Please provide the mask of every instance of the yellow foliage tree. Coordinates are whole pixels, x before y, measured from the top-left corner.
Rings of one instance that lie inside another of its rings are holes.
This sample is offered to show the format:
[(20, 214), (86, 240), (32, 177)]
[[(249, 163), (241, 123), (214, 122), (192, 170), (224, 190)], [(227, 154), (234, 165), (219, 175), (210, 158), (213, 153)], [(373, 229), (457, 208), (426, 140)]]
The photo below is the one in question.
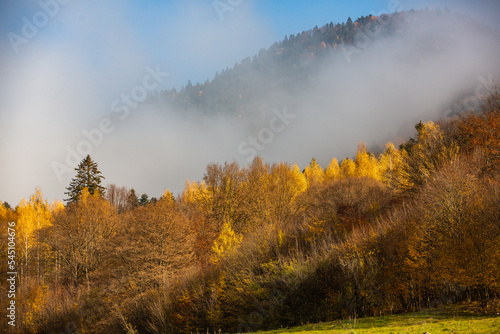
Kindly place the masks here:
[(55, 201), (51, 203), (49, 207), (51, 214), (54, 214), (59, 212), (65, 209), (63, 202), (56, 200)]
[(332, 181), (338, 179), (340, 176), (340, 167), (337, 159), (335, 158), (334, 157), (326, 169), (325, 174), (324, 181)]
[(341, 162), (340, 167), (340, 176), (343, 178), (354, 177), (356, 173), (356, 167), (355, 163), (352, 159), (346, 158)]
[(444, 164), (420, 190), (416, 197), (416, 207), (421, 208), (410, 225), (412, 229), (408, 243), (409, 257), (407, 261), (422, 285), (434, 284), (438, 286), (446, 281), (478, 289), (480, 302), (485, 306), (489, 300), (491, 291), (498, 288), (498, 278), (500, 274), (500, 227), (498, 223), (499, 212), (498, 203), (500, 197), (498, 180), (486, 180), (482, 174), (487, 163), (481, 153), (474, 156), (463, 156)]
[(379, 170), (379, 166), (378, 161), (374, 155), (369, 153), (368, 152), (365, 144), (361, 142), (358, 145), (357, 153), (355, 159), (356, 170), (355, 174), (359, 177), (369, 177), (377, 180), (381, 179)]
[[(28, 202), (23, 198), (17, 209), (18, 217), (17, 228), (23, 256), (24, 258), (24, 262), (25, 274), (28, 274), (29, 266), (29, 257), (31, 248), (37, 244), (37, 240), (34, 240), (34, 233), (44, 227), (50, 226), (52, 217), (47, 200), (44, 200), (42, 192), (40, 188), (36, 188), (35, 194), (31, 195)], [(39, 265), (40, 261), (38, 251), (37, 253), (37, 273), (39, 273)]]
[(61, 266), (67, 277), (73, 281), (76, 286), (84, 275), (89, 287), (89, 274), (96, 270), (100, 265), (105, 254), (105, 248), (110, 238), (114, 235), (118, 219), (116, 210), (111, 203), (100, 196), (99, 191), (92, 195), (84, 188), (78, 201), (54, 215), (54, 223), (46, 230), (47, 236), (47, 242), (61, 260)]
[(203, 207), (206, 202), (211, 198), (210, 194), (206, 186), (205, 182), (201, 182), (199, 183), (195, 181), (191, 182), (187, 178), (186, 183), (184, 190), (182, 194), (182, 199), (185, 204), (192, 206), (199, 209), (199, 208)]
[(26, 304), (26, 310), (24, 315), (23, 324), (25, 326), (36, 333), (36, 321), (40, 316), (48, 300), (49, 291), (47, 286), (44, 284), (37, 284), (28, 287), (27, 290), (23, 296), (23, 300)]
[(403, 170), (405, 162), (404, 162), (406, 151), (397, 149), (392, 142), (386, 144), (384, 153), (380, 156), (380, 172), (381, 180), (393, 188), (405, 182), (403, 175), (404, 171)]
[(402, 188), (415, 189), (423, 184), (429, 178), (443, 162), (455, 158), (458, 153), (458, 145), (446, 145), (444, 141), (444, 136), (442, 131), (439, 127), (431, 121), (424, 124), (420, 123), (416, 125), (418, 136), (417, 140), (412, 140), (407, 147), (408, 154), (405, 158), (403, 181)]
[(244, 180), (241, 185), (241, 192), (245, 199), (245, 204), (243, 207), (245, 214), (250, 218), (247, 227), (252, 228), (272, 220), (272, 212), (271, 189), (272, 182), (270, 174), (270, 166), (264, 162), (261, 157), (256, 157), (244, 171), (245, 175)]
[(274, 164), (271, 168), (271, 174), (270, 178), (271, 182), (270, 188), (272, 197), (270, 201), (273, 203), (273, 219), (278, 222), (282, 222), (295, 212), (295, 201), (296, 197), (307, 189), (307, 181), (304, 175), (296, 164), (291, 166), (284, 163), (277, 164)]
[(310, 164), (305, 168), (304, 173), (305, 176), (309, 187), (315, 185), (321, 184), (323, 182), (324, 178), (324, 171), (322, 167), (320, 166), (315, 158), (313, 158)]
[(242, 238), (242, 236), (236, 233), (228, 222), (223, 222), (222, 229), (219, 235), (212, 246), (212, 250), (214, 254), (212, 258), (212, 262), (216, 263), (236, 249), (240, 245)]
[(175, 201), (175, 198), (173, 194), (169, 189), (165, 189), (161, 197), (162, 200), (166, 200), (172, 203)]
[(291, 174), (294, 185), (293, 187), (294, 193), (293, 199), (299, 194), (303, 192), (307, 189), (307, 180), (305, 176), (300, 170), (300, 169), (297, 164), (294, 164), (292, 168), (292, 174)]

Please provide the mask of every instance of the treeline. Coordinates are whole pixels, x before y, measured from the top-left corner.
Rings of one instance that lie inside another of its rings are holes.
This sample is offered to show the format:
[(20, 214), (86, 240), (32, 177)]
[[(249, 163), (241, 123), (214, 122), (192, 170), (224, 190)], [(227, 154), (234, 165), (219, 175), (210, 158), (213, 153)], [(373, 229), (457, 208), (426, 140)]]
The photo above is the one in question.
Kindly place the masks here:
[[(244, 168), (233, 162), (209, 165), (201, 182), (186, 182), (185, 190), (176, 198), (168, 191), (158, 200), (140, 205), (127, 189), (112, 185), (104, 192), (83, 187), (69, 205), (58, 203), (48, 204), (40, 190), (13, 209), (1, 205), (2, 247), (7, 248), (6, 222), (16, 222), (16, 255), (18, 278), (16, 297), (17, 325), (13, 331), (20, 333), (149, 333), (242, 332), (344, 318), (403, 312), (454, 302), (478, 302), (486, 312), (497, 304), (500, 291), (500, 92), (496, 90), (484, 102), (482, 111), (432, 123), (418, 123), (416, 136), (397, 148), (389, 143), (382, 154), (374, 156), (360, 143), (354, 159), (334, 160), (324, 169), (314, 160), (303, 170), (294, 164), (281, 163), (267, 164), (260, 157)], [(6, 306), (7, 286), (1, 285), (1, 301)], [(6, 322), (6, 308), (2, 308), (2, 321)], [(0, 260), (7, 263), (5, 251)]]

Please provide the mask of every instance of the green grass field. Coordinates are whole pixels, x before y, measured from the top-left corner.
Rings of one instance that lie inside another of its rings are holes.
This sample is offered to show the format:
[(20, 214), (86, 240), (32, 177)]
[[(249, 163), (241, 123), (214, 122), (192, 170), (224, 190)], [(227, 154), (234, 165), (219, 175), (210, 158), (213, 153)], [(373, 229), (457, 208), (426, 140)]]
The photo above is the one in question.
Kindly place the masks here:
[(400, 315), (395, 315), (367, 318), (352, 320), (346, 320), (302, 326), (294, 328), (260, 332), (268, 334), (275, 333), (291, 333), (298, 334), (302, 333), (313, 334), (355, 334), (366, 334), (370, 333), (383, 334), (415, 333), (422, 334), (427, 332), (431, 334), (442, 333), (500, 333), (500, 316), (495, 312), (490, 315), (478, 315), (479, 312), (466, 306), (448, 306), (441, 308)]

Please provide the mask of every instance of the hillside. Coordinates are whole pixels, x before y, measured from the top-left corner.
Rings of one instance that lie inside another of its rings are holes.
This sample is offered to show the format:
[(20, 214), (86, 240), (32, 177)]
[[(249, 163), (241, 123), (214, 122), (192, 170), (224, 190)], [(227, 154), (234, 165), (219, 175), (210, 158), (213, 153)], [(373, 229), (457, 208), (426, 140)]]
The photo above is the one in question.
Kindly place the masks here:
[[(302, 92), (320, 78), (325, 69), (333, 65), (347, 65), (358, 59), (363, 52), (372, 52), (371, 48), (376, 42), (386, 40), (409, 39), (417, 44), (411, 46), (405, 64), (414, 65), (429, 57), (435, 56), (452, 44), (451, 38), (460, 38), (460, 31), (464, 29), (468, 31), (468, 38), (479, 35), (483, 38), (498, 42), (500, 37), (497, 32), (472, 20), (465, 16), (437, 10), (411, 11), (377, 16), (363, 16), (354, 21), (349, 17), (345, 23), (328, 23), (319, 28), (317, 26), (310, 30), (288, 36), (252, 57), (248, 57), (232, 67), (216, 73), (212, 80), (194, 84), (190, 81), (178, 90), (174, 89), (165, 91), (149, 101), (164, 108), (176, 110), (182, 113), (193, 112), (204, 115), (227, 114), (236, 114), (242, 117), (254, 117), (256, 112), (268, 106), (290, 104), (290, 98)], [(407, 30), (422, 26), (443, 31), (426, 32), (422, 39), (413, 40)], [(446, 22), (452, 22), (457, 32), (446, 31)], [(439, 26), (440, 21), (444, 26)]]
[[(68, 187), (66, 203), (49, 203), (40, 188), (16, 206), (0, 205), (1, 247), (10, 251), (1, 253), (0, 260), (16, 269), (15, 333), (234, 333), (270, 330), (313, 324), (313, 331), (354, 330), (354, 318), (361, 333), (373, 325), (385, 332), (404, 330), (479, 329), (498, 324), (500, 287), (500, 87), (492, 81), (497, 70), (489, 62), (479, 63), (489, 80), (478, 85), (476, 68), (454, 68), (471, 57), (455, 39), (457, 33), (466, 37), (481, 31), (481, 43), (490, 43), (497, 33), (455, 14), (424, 11), (398, 13), (382, 17), (365, 17), (339, 25), (330, 24), (285, 39), (204, 84), (188, 85), (178, 92), (168, 91), (147, 101), (145, 112), (132, 115), (129, 129), (138, 126), (148, 111), (168, 114), (161, 120), (185, 119), (172, 127), (211, 120), (217, 131), (238, 133), (239, 128), (228, 130), (221, 113), (245, 123), (281, 103), (290, 108), (276, 111), (271, 120), (264, 118), (265, 129), (277, 129), (278, 113), (296, 116), (298, 121), (279, 132), (282, 146), (274, 149), (297, 155), (307, 153), (309, 163), (303, 168), (294, 161), (267, 160), (257, 155), (242, 165), (235, 160), (208, 163), (202, 179), (185, 181), (184, 188), (177, 196), (166, 188), (161, 198), (150, 198), (124, 186), (100, 183), (107, 177), (122, 172), (123, 165), (104, 176), (90, 154), (80, 162)], [(385, 142), (377, 152), (362, 141), (367, 132), (379, 139), (400, 132), (403, 120), (414, 128), (399, 143)], [(373, 42), (346, 62), (345, 53), (357, 46), (357, 35), (382, 26)], [(143, 161), (152, 168), (155, 157), (165, 154), (172, 165), (186, 167), (163, 152), (167, 141), (158, 141), (162, 150), (140, 148), (151, 159)], [(346, 147), (359, 134), (355, 156), (337, 159), (336, 147)], [(0, 285), (0, 303), (11, 306), (9, 292), (13, 285)], [(165, 132), (166, 123), (157, 122), (159, 127), (139, 134), (155, 140), (154, 134)], [(0, 312), (3, 328), (13, 314), (5, 306)], [(497, 53), (498, 44), (479, 54), (486, 59)], [(178, 130), (194, 138), (199, 134), (187, 126)], [(459, 18), (471, 31), (448, 24)], [(173, 145), (184, 149), (181, 137), (172, 137)], [(421, 28), (417, 32), (404, 27), (409, 21)], [(450, 91), (445, 84), (459, 81)], [(11, 279), (4, 269), (0, 279)], [(289, 331), (310, 331), (310, 326)], [(136, 155), (132, 167), (142, 162)], [(435, 27), (453, 29), (444, 33)], [(223, 138), (234, 147), (239, 143)], [(128, 146), (118, 143), (128, 153)], [(163, 183), (161, 176), (153, 181)]]

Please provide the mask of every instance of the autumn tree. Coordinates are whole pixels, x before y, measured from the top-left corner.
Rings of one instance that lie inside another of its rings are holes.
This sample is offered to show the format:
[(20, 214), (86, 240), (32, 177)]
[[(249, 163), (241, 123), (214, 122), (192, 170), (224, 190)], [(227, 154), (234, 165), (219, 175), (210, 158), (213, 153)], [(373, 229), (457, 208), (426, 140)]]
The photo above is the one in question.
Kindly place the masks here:
[(194, 239), (194, 253), (197, 260), (204, 264), (208, 263), (209, 257), (211, 253), (213, 241), (217, 237), (217, 232), (212, 221), (208, 218), (212, 201), (212, 194), (210, 194), (206, 186), (205, 182), (191, 182), (187, 179), (183, 192), (182, 192), (178, 202), (191, 221), (195, 222), (192, 231)]
[(294, 215), (297, 209), (297, 197), (307, 189), (307, 180), (304, 174), (300, 170), (297, 164), (292, 165), (283, 163), (276, 163), (271, 166), (271, 201), (273, 204), (273, 211), (272, 216), (274, 221), (278, 223), (283, 223), (289, 220), (290, 217)]
[[(491, 108), (480, 114), (471, 114), (463, 116), (458, 121), (458, 128), (454, 138), (462, 150), (471, 153), (475, 150), (482, 150), (483, 153), (487, 160), (486, 168), (490, 170), (496, 168), (500, 163), (500, 111), (493, 105)], [(494, 102), (489, 103), (494, 104)]]
[(498, 181), (480, 175), (487, 161), (480, 153), (472, 156), (463, 156), (447, 163), (432, 177), (432, 181), (426, 184), (417, 198), (420, 210), (416, 233), (414, 233), (410, 243), (413, 255), (412, 260), (426, 272), (426, 277), (432, 279), (432, 283), (438, 286), (444, 281), (452, 281), (469, 287), (485, 305), (492, 296), (491, 292), (496, 285), (500, 272), (500, 254), (498, 250), (500, 246), (500, 227), (497, 223), (500, 219)]
[(88, 286), (90, 282), (90, 275), (98, 268), (102, 261), (103, 250), (106, 245), (115, 231), (115, 227), (117, 222), (117, 215), (115, 210), (109, 202), (102, 198), (97, 191), (92, 196), (87, 189), (83, 188), (79, 200), (67, 208), (56, 213), (54, 219), (54, 224), (45, 230), (46, 241), (59, 256), (61, 260), (61, 268), (66, 279), (76, 285), (80, 284), (85, 280)]
[(175, 197), (172, 192), (168, 189), (165, 189), (165, 190), (160, 198), (160, 200), (166, 200), (173, 203), (174, 201), (175, 203)]
[(125, 213), (126, 218), (119, 221), (119, 229), (113, 238), (107, 244), (108, 253), (103, 254), (104, 260), (113, 275), (127, 278), (123, 287), (126, 290), (132, 289), (135, 293), (156, 287), (161, 284), (169, 284), (174, 278), (178, 278), (181, 271), (189, 268), (192, 262), (194, 254), (193, 249), (193, 243), (194, 239), (191, 230), (190, 222), (175, 202), (167, 196), (144, 207), (139, 207), (133, 211)]
[(105, 189), (101, 184), (103, 177), (98, 169), (97, 163), (93, 161), (88, 154), (87, 157), (83, 159), (75, 170), (77, 171), (77, 175), (72, 180), (68, 188), (65, 188), (69, 191), (64, 193), (70, 197), (66, 200), (68, 205), (77, 202), (84, 188), (87, 188), (88, 192), (92, 195), (97, 194), (104, 195)]
[(380, 181), (380, 175), (378, 161), (374, 155), (368, 152), (365, 143), (359, 143), (355, 159), (356, 171), (356, 176), (361, 177), (369, 177)]
[(204, 211), (207, 204), (210, 200), (210, 195), (204, 181), (200, 182), (192, 181), (192, 182), (187, 178), (184, 189), (181, 195), (181, 202), (187, 207), (201, 211)]
[(342, 178), (346, 178), (353, 177), (356, 175), (356, 167), (355, 163), (352, 159), (346, 158), (341, 162), (340, 167), (340, 174)]
[(322, 183), (324, 179), (324, 171), (322, 167), (320, 166), (315, 158), (313, 158), (311, 162), (304, 170), (304, 174), (308, 183), (309, 187), (314, 185), (318, 185)]
[(398, 149), (393, 145), (395, 144), (389, 142), (386, 145), (384, 153), (380, 156), (380, 176), (382, 181), (394, 188), (402, 185), (406, 187), (404, 175), (404, 169), (406, 151)]
[(212, 262), (216, 263), (229, 254), (235, 250), (240, 244), (242, 239), (242, 235), (234, 232), (234, 231), (228, 223), (224, 223), (221, 230), (220, 234), (214, 242), (212, 248), (214, 254), (212, 258)]
[(30, 250), (35, 246), (37, 250), (36, 254), (37, 272), (37, 277), (40, 277), (40, 245), (36, 237), (36, 231), (51, 225), (51, 214), (47, 200), (44, 199), (40, 188), (36, 188), (35, 194), (31, 195), (28, 201), (23, 199), (17, 209), (18, 218), (17, 227), (20, 242), (22, 246), (22, 251), (24, 259), (24, 275), (29, 275)]
[(209, 195), (209, 203), (207, 217), (214, 222), (217, 230), (221, 228), (224, 223), (229, 223), (236, 231), (240, 231), (245, 228), (245, 224), (248, 218), (244, 210), (241, 210), (242, 203), (244, 202), (246, 195), (243, 190), (242, 184), (244, 180), (244, 173), (236, 162), (226, 163), (224, 165), (216, 164), (209, 164), (206, 169), (206, 172), (203, 178)]
[(339, 178), (340, 176), (340, 167), (337, 159), (333, 158), (330, 163), (327, 167), (325, 171), (324, 181), (332, 181)]
[(340, 231), (338, 223), (336, 199), (332, 195), (334, 181), (333, 181), (309, 189), (298, 197), (300, 203), (299, 210), (292, 220), (295, 224), (295, 229), (303, 231), (301, 238), (308, 242), (318, 240), (324, 236), (326, 232), (330, 232), (336, 236), (340, 235)]
[(403, 189), (414, 191), (419, 187), (423, 185), (431, 176), (443, 162), (451, 159), (457, 156), (458, 151), (458, 147), (455, 143), (447, 144), (442, 131), (439, 126), (431, 121), (424, 123), (420, 122), (415, 127), (418, 133), (417, 139), (412, 139), (402, 147), (408, 154), (405, 155), (404, 174), (402, 181), (400, 185)]
[(241, 192), (245, 194), (245, 204), (242, 208), (248, 218), (248, 222), (244, 232), (248, 231), (248, 230), (260, 227), (272, 220), (272, 209), (273, 205), (271, 197), (271, 183), (270, 166), (260, 157), (255, 157), (251, 163), (243, 170), (244, 175), (241, 187)]

